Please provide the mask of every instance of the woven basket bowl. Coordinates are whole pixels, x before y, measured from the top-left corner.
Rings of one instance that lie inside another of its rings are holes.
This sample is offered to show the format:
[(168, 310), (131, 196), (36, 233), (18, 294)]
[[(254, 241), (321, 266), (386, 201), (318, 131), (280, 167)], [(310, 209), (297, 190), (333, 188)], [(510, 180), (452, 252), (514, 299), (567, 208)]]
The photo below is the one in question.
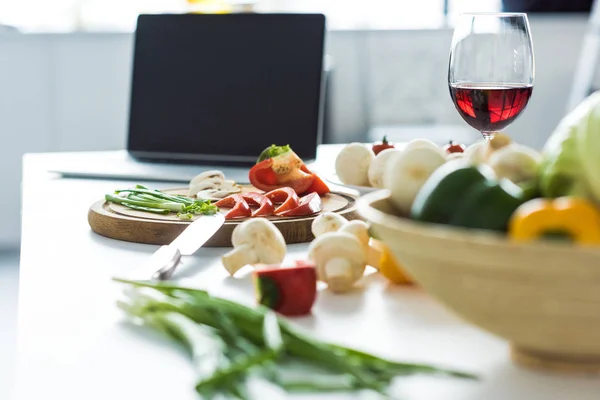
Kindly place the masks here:
[(512, 243), (502, 235), (485, 231), (422, 223), (397, 216), (388, 200), (390, 192), (382, 190), (363, 196), (359, 201), (359, 213), (371, 224), (375, 234), (388, 245), (406, 270), (426, 292), (467, 321), (510, 342), (512, 359), (528, 367), (600, 374), (600, 248), (584, 248), (565, 243), (536, 242), (529, 244)]

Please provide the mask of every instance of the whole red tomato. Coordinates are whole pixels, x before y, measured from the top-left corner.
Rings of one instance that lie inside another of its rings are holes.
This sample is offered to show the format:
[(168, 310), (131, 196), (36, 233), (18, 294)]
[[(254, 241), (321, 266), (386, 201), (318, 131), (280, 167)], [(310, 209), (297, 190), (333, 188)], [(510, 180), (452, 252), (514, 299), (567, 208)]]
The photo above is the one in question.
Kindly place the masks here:
[(465, 151), (466, 147), (462, 144), (457, 143), (451, 140), (445, 147), (444, 145), (444, 150), (448, 153), (461, 153)]
[(386, 149), (393, 148), (395, 147), (393, 143), (388, 141), (386, 136), (384, 136), (382, 141), (381, 142), (377, 142), (373, 144), (372, 149), (375, 155)]

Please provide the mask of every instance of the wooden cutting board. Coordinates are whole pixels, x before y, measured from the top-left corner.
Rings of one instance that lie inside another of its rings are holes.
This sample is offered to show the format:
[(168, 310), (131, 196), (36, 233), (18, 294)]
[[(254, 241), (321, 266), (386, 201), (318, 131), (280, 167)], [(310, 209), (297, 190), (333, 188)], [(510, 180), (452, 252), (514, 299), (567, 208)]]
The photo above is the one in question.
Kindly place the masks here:
[[(189, 225), (190, 221), (182, 221), (173, 213), (166, 215), (153, 214), (130, 209), (124, 206), (99, 200), (90, 207), (88, 214), (88, 221), (91, 228), (96, 233), (109, 238), (131, 242), (160, 245), (169, 244)], [(314, 237), (311, 231), (311, 224), (318, 214), (306, 217), (268, 217), (282, 233), (287, 244), (311, 242)], [(322, 197), (324, 211), (329, 211), (337, 213), (350, 220), (359, 218), (356, 208), (356, 196), (344, 193), (332, 192)], [(226, 222), (203, 247), (230, 247), (233, 228), (246, 219), (239, 219)], [(163, 191), (168, 193), (185, 195), (188, 189), (171, 189)], [(250, 186), (243, 186), (243, 192), (258, 191)], [(227, 210), (221, 210), (224, 214)], [(200, 217), (196, 216), (192, 221)]]

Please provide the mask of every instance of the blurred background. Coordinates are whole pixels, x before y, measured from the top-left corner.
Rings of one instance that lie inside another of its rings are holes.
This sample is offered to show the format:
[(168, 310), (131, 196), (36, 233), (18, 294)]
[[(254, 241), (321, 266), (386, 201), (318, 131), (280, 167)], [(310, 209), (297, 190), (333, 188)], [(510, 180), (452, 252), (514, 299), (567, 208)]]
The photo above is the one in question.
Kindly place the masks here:
[(330, 143), (377, 140), (385, 133), (393, 140), (400, 141), (420, 136), (469, 141), (479, 136), (461, 120), (450, 99), (447, 84), (447, 62), (454, 21), (459, 13), (469, 11), (516, 11), (529, 13), (536, 61), (535, 89), (527, 111), (506, 130), (519, 142), (540, 148), (565, 112), (586, 33), (592, 1), (572, 0), (271, 0), (236, 2), (214, 0), (0, 0), (0, 185), (3, 193), (0, 203), (4, 216), (0, 231), (0, 399), (6, 398), (1, 390), (8, 386), (13, 345), (18, 271), (18, 253), (20, 234), (20, 204), (21, 156), (27, 152), (43, 152), (124, 149), (126, 137), (133, 37), (137, 15), (141, 13), (190, 12), (314, 12), (326, 14), (328, 24), (326, 51), (330, 70), (326, 93), (324, 141)]

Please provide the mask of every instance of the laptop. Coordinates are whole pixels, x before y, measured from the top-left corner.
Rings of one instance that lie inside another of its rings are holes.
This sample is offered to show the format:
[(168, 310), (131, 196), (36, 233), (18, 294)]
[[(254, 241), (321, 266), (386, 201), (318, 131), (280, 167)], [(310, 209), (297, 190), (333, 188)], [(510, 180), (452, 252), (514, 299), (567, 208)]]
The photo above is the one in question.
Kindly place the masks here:
[(262, 150), (272, 144), (289, 144), (299, 156), (309, 162), (315, 159), (317, 147), (322, 142), (322, 127), (325, 21), (323, 14), (167, 14), (139, 15), (135, 36), (127, 143), (126, 150), (117, 157), (112, 153), (111, 171), (107, 171), (99, 153), (77, 168), (61, 167), (63, 175), (134, 179), (150, 178), (146, 172), (162, 180), (186, 181), (205, 169), (226, 168), (232, 179), (243, 176), (247, 179), (248, 167), (254, 164)]

